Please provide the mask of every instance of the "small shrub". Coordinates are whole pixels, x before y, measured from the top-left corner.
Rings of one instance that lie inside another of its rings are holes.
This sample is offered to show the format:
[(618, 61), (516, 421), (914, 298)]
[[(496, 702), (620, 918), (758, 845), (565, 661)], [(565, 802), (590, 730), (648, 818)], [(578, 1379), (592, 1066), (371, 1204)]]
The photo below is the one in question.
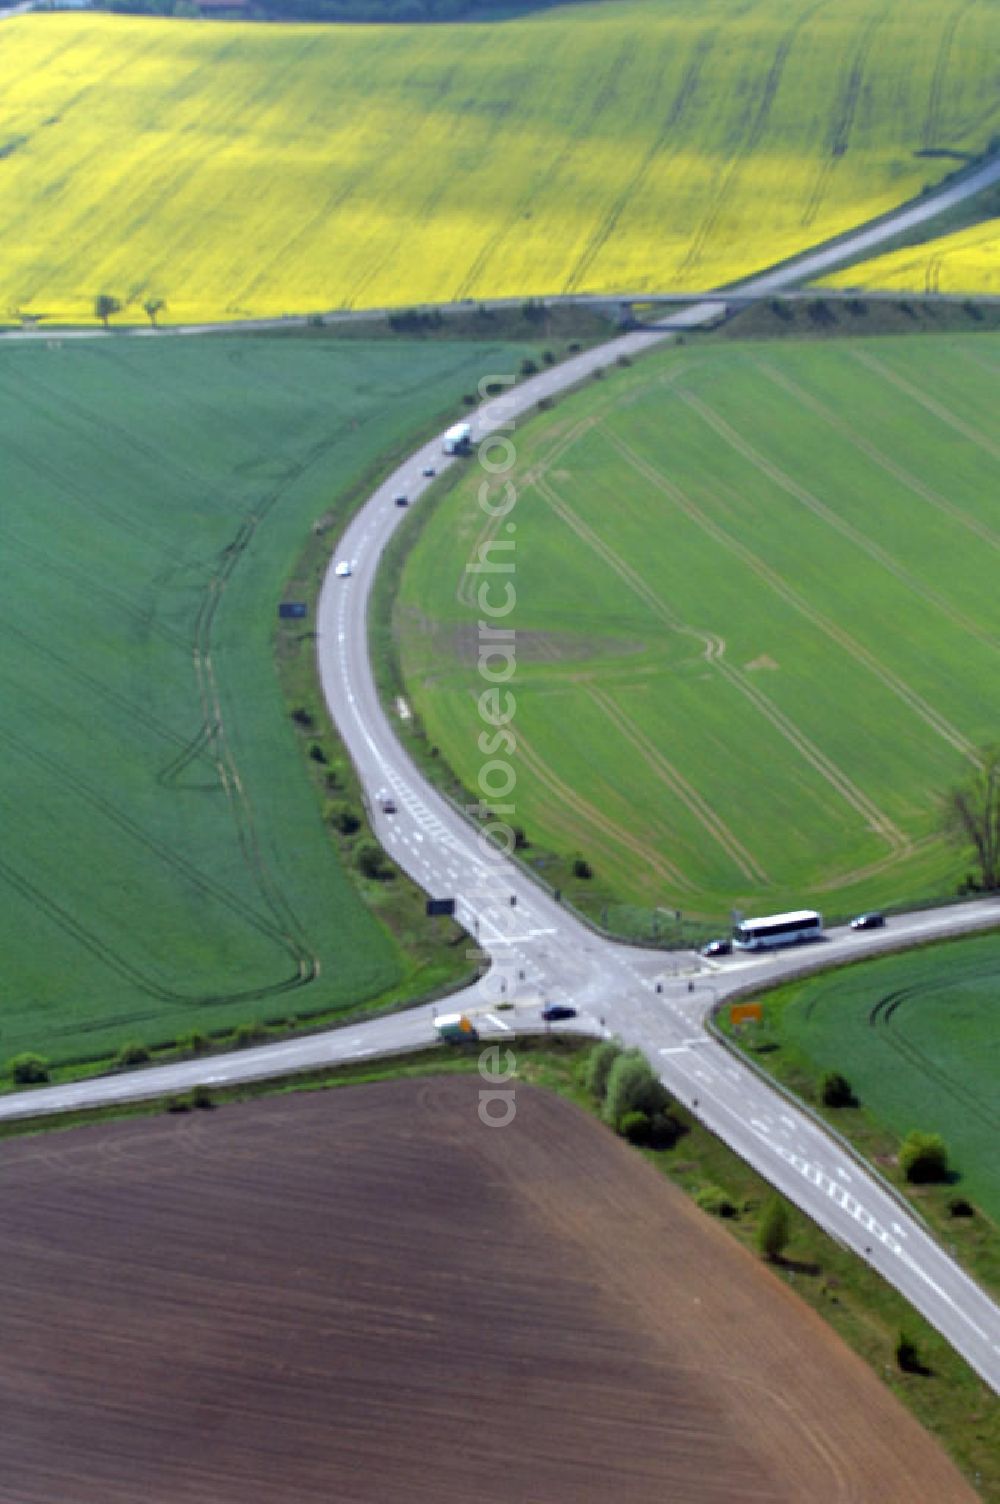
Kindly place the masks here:
[(207, 1052), (210, 1047), (210, 1041), (204, 1033), (194, 1030), (186, 1035), (179, 1037), (178, 1046), (185, 1054), (192, 1056), (199, 1056)]
[(551, 350), (546, 349), (542, 353), (542, 361), (547, 366), (551, 366), (555, 364), (556, 357)]
[(650, 1120), (650, 1136), (649, 1141), (652, 1148), (660, 1150), (672, 1148), (682, 1132), (681, 1124), (668, 1112), (662, 1110), (652, 1113)]
[(608, 1076), (614, 1062), (622, 1052), (621, 1042), (615, 1039), (606, 1039), (598, 1044), (588, 1053), (585, 1075), (585, 1086), (590, 1095), (597, 1100), (603, 1100), (606, 1092)]
[(648, 1143), (650, 1135), (650, 1116), (642, 1110), (632, 1110), (623, 1114), (617, 1124), (617, 1132), (631, 1143), (638, 1145)]
[(603, 1113), (604, 1121), (617, 1128), (627, 1113), (639, 1111), (650, 1117), (655, 1113), (665, 1111), (669, 1104), (669, 1096), (642, 1052), (636, 1048), (620, 1052), (613, 1061), (607, 1076)]
[(568, 353), (574, 354), (579, 352), (582, 347), (579, 341), (574, 340), (567, 343), (567, 349)]
[(332, 802), (327, 804), (324, 812), (326, 818), (332, 827), (343, 835), (351, 835), (359, 830), (361, 823), (360, 818), (347, 802)]
[(573, 868), (573, 875), (577, 878), (583, 880), (590, 880), (593, 876), (593, 869), (587, 860), (581, 857), (574, 859)]
[(632, 366), (632, 359), (626, 354), (622, 354), (617, 357), (616, 364), (622, 368), (627, 368)]
[(913, 1131), (904, 1140), (899, 1153), (899, 1164), (908, 1182), (915, 1184), (939, 1183), (948, 1177), (948, 1156), (944, 1141), (940, 1135)]
[(815, 299), (808, 306), (808, 316), (817, 326), (828, 326), (837, 322), (835, 314), (824, 299)]
[(527, 377), (536, 374), (539, 368), (536, 362), (528, 356), (520, 361), (520, 373), (523, 377)]
[(7, 1063), (7, 1070), (14, 1082), (20, 1085), (39, 1084), (49, 1080), (49, 1064), (44, 1058), (36, 1054), (25, 1052), (14, 1057)]
[(728, 1194), (718, 1186), (708, 1185), (699, 1190), (695, 1198), (697, 1206), (712, 1215), (725, 1219), (736, 1219), (739, 1214), (737, 1206)]
[(469, 407), (473, 407), (477, 405), (477, 399), (475, 395), (467, 393), (463, 394), (462, 401), (465, 406)]
[(960, 1196), (950, 1198), (948, 1205), (949, 1215), (954, 1218), (971, 1218), (975, 1216), (975, 1209), (971, 1202)]
[(823, 1076), (821, 1086), (821, 1098), (824, 1105), (834, 1108), (857, 1106), (857, 1100), (848, 1081), (840, 1072), (830, 1071)]
[(545, 412), (552, 410), (554, 406), (554, 399), (549, 396), (543, 396), (538, 401), (536, 405), (538, 411)]
[(308, 754), (310, 758), (317, 763), (323, 765), (327, 764), (328, 760), (327, 754), (323, 748), (319, 743), (314, 741), (310, 743), (308, 750)]
[(897, 1365), (902, 1372), (927, 1376), (931, 1371), (923, 1362), (920, 1356), (919, 1349), (914, 1339), (906, 1331), (900, 1330), (895, 1347), (895, 1357)]
[(136, 1066), (148, 1062), (151, 1058), (149, 1048), (140, 1041), (130, 1041), (123, 1044), (118, 1051), (114, 1062), (116, 1066), (126, 1068)]
[(238, 1025), (232, 1030), (231, 1041), (235, 1048), (241, 1048), (260, 1043), (267, 1039), (267, 1033), (260, 1021), (249, 1021)]
[(314, 726), (315, 722), (309, 711), (303, 707), (297, 707), (291, 712), (291, 717), (297, 726), (305, 730), (311, 730)]
[(514, 842), (514, 850), (520, 850), (526, 849), (530, 844), (523, 827), (516, 825), (512, 827)]
[(378, 881), (387, 881), (394, 877), (395, 869), (386, 857), (381, 848), (373, 841), (364, 841), (358, 847), (355, 858), (358, 869), (364, 877)]
[(790, 1232), (788, 1210), (784, 1201), (779, 1197), (774, 1197), (765, 1205), (757, 1231), (757, 1245), (761, 1254), (771, 1262), (778, 1262), (787, 1244)]
[(171, 1114), (178, 1114), (190, 1112), (192, 1104), (189, 1097), (183, 1096), (175, 1096), (168, 1099), (166, 1105), (166, 1111)]
[(206, 1085), (201, 1084), (194, 1087), (189, 1095), (190, 1107), (201, 1110), (211, 1110), (216, 1106), (210, 1090)]

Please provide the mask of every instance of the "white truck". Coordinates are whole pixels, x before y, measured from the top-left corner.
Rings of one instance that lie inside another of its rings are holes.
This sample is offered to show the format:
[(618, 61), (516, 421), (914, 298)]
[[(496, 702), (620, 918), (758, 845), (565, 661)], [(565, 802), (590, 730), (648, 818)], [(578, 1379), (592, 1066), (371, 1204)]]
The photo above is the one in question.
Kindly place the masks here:
[(471, 423), (464, 421), (452, 425), (443, 436), (443, 453), (452, 455), (468, 453), (471, 447), (472, 429)]

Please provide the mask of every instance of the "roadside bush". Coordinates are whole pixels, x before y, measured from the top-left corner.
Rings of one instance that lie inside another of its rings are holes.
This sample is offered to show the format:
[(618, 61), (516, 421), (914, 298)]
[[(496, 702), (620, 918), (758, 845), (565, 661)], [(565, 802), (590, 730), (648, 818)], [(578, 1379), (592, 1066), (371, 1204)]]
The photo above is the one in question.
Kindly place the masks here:
[(899, 1164), (908, 1182), (915, 1184), (937, 1183), (946, 1179), (948, 1175), (948, 1156), (944, 1140), (937, 1134), (912, 1131), (903, 1142), (899, 1154)]
[(194, 1087), (189, 1095), (190, 1104), (193, 1108), (201, 1110), (211, 1110), (216, 1106), (210, 1090), (207, 1086), (202, 1084)]
[(585, 1085), (587, 1090), (596, 1100), (603, 1101), (606, 1092), (608, 1076), (614, 1062), (622, 1052), (622, 1045), (618, 1039), (606, 1039), (595, 1046), (589, 1053), (586, 1066)]
[(765, 1206), (757, 1230), (757, 1246), (761, 1254), (771, 1262), (779, 1261), (788, 1241), (790, 1232), (788, 1209), (784, 1201), (779, 1197), (772, 1197)]
[(659, 1150), (672, 1148), (682, 1132), (682, 1127), (679, 1121), (668, 1112), (662, 1110), (652, 1113), (650, 1121), (650, 1132), (649, 1141), (650, 1147)]
[(328, 761), (327, 754), (323, 748), (319, 743), (314, 741), (309, 744), (308, 753), (310, 759), (324, 766)]
[(240, 1048), (261, 1043), (267, 1039), (267, 1033), (260, 1021), (249, 1021), (238, 1025), (232, 1030), (231, 1041), (234, 1047)]
[(293, 720), (297, 726), (304, 730), (309, 730), (313, 729), (315, 723), (313, 718), (309, 711), (303, 707), (296, 707), (291, 714)]
[(642, 1052), (636, 1048), (619, 1053), (613, 1061), (607, 1077), (603, 1114), (604, 1120), (617, 1130), (626, 1114), (640, 1111), (650, 1117), (655, 1113), (665, 1111), (669, 1105), (669, 1096)]
[(830, 1071), (823, 1076), (821, 1084), (821, 1098), (824, 1105), (834, 1108), (857, 1106), (857, 1100), (848, 1081), (840, 1072)]
[(902, 1372), (928, 1376), (930, 1370), (922, 1361), (917, 1344), (913, 1338), (904, 1331), (900, 1329), (895, 1348), (895, 1356), (897, 1365)]
[(166, 1111), (171, 1114), (180, 1114), (189, 1112), (192, 1105), (190, 1099), (185, 1096), (175, 1096), (168, 1099), (166, 1103)]
[(729, 1195), (720, 1187), (713, 1185), (707, 1185), (698, 1192), (695, 1198), (696, 1204), (703, 1210), (712, 1215), (725, 1219), (734, 1219), (739, 1216), (738, 1208)]
[(178, 1039), (178, 1048), (190, 1056), (199, 1056), (207, 1052), (210, 1047), (210, 1041), (204, 1033), (194, 1030)]
[(346, 801), (328, 802), (324, 811), (326, 819), (335, 830), (344, 835), (351, 835), (358, 831), (361, 823), (360, 818)]
[(49, 1080), (49, 1063), (42, 1057), (33, 1053), (22, 1053), (8, 1061), (7, 1070), (14, 1082), (20, 1085), (44, 1083)]
[(140, 1041), (128, 1041), (121, 1046), (115, 1057), (114, 1063), (117, 1067), (124, 1068), (132, 1067), (148, 1062), (151, 1057), (149, 1048)]
[(593, 876), (593, 870), (589, 862), (582, 857), (578, 857), (574, 860), (572, 870), (575, 877), (582, 880), (590, 880)]
[(359, 845), (356, 855), (356, 865), (363, 876), (378, 881), (389, 881), (395, 874), (395, 869), (378, 845), (372, 841), (365, 841)]
[(959, 1196), (950, 1199), (948, 1205), (949, 1215), (954, 1218), (971, 1218), (975, 1216), (975, 1209), (972, 1203), (965, 1198)]
[(650, 1119), (648, 1114), (640, 1110), (633, 1110), (623, 1114), (617, 1125), (617, 1130), (619, 1134), (633, 1144), (638, 1145), (648, 1143), (650, 1136)]
[(519, 369), (522, 377), (528, 377), (537, 373), (538, 369), (537, 363), (531, 357), (526, 357), (521, 360)]
[(547, 349), (542, 352), (542, 361), (546, 366), (550, 366), (554, 365), (556, 357), (552, 351)]

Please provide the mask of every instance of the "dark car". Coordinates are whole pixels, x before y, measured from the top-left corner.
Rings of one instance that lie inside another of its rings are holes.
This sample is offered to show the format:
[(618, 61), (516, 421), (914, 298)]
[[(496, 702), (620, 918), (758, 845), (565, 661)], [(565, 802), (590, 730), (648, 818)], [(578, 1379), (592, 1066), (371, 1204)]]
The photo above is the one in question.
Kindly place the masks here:
[(397, 813), (397, 805), (394, 799), (390, 796), (382, 796), (380, 800), (380, 807), (383, 813), (388, 814), (393, 814)]
[(730, 940), (723, 938), (711, 940), (701, 948), (700, 954), (704, 957), (713, 957), (731, 954), (732, 945)]
[(404, 507), (408, 505), (408, 495), (400, 493), (394, 496), (395, 506)]
[(432, 465), (424, 466), (422, 473), (425, 478), (433, 478), (436, 474), (436, 468)]
[(870, 911), (857, 916), (850, 921), (850, 927), (854, 930), (868, 930), (884, 927), (885, 923), (885, 917), (883, 913), (876, 911)]
[(577, 1010), (572, 1006), (554, 1003), (545, 1005), (540, 1012), (544, 1021), (551, 1022), (571, 1019), (577, 1016)]

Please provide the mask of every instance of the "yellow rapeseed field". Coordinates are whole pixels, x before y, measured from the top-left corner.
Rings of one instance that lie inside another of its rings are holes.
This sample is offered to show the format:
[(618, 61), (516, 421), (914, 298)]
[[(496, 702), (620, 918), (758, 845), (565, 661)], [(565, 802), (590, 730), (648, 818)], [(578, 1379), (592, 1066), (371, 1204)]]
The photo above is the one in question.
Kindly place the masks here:
[(961, 294), (974, 292), (1000, 294), (1000, 219), (995, 218), (922, 244), (874, 258), (827, 279), (825, 285), (869, 289)]
[(979, 151), (1000, 126), (994, 64), (1000, 42), (1000, 8), (991, 0), (606, 0), (504, 22), (444, 25), (293, 27), (63, 14), (29, 16), (0, 23), (0, 315), (89, 320), (97, 293), (116, 295), (139, 320), (147, 297), (163, 298), (171, 321), (575, 290), (707, 289), (772, 262), (892, 205), (948, 171), (948, 161), (917, 155), (929, 150)]

